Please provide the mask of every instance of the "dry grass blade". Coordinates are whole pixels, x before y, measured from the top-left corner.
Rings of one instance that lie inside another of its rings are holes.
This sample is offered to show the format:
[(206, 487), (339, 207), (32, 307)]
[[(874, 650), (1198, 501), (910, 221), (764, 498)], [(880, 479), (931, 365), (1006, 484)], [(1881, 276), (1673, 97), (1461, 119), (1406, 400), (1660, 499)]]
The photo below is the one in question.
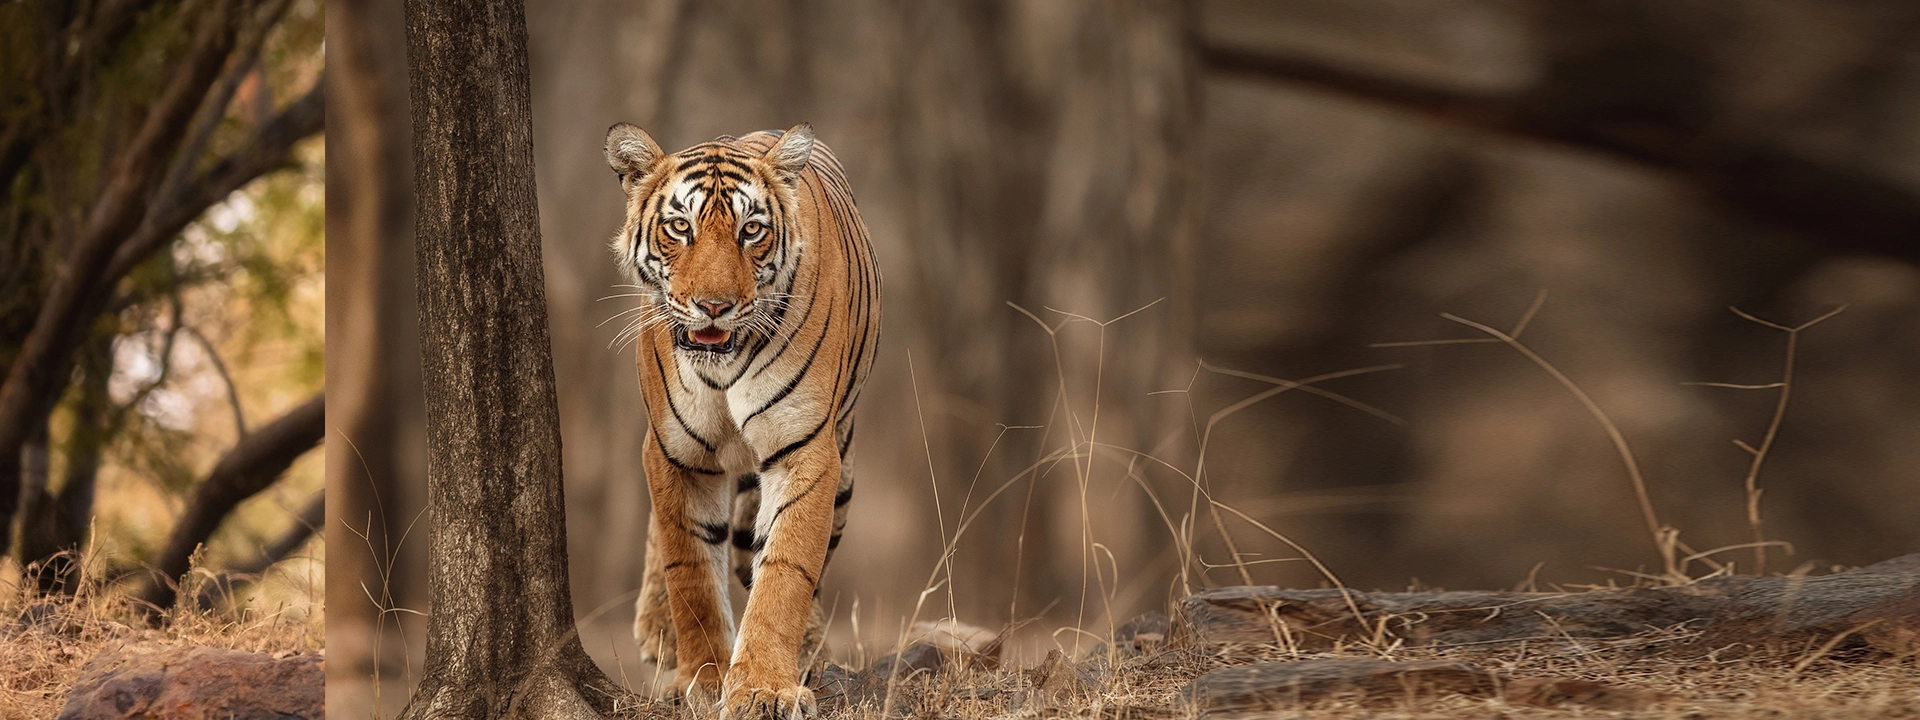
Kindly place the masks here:
[(1545, 371), (1574, 396), (1602, 427), (1625, 466), (1645, 522), (1664, 564), (1667, 582), (1685, 584), (1689, 580), (1679, 565), (1676, 551), (1677, 539), (1658, 519), (1643, 474), (1635, 457), (1618, 426), (1596, 402), (1566, 374), (1512, 335), (1478, 322), (1444, 313), (1440, 317), (1480, 331), (1512, 348)]

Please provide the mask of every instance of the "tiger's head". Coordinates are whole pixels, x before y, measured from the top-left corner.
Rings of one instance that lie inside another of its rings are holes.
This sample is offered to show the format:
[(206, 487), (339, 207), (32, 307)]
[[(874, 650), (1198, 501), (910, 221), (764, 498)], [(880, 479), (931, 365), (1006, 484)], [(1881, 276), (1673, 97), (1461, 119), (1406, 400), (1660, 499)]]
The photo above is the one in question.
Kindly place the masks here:
[(729, 357), (743, 345), (740, 336), (773, 330), (773, 310), (785, 297), (798, 256), (795, 201), (800, 175), (811, 158), (813, 129), (804, 123), (787, 130), (765, 152), (728, 136), (667, 156), (641, 128), (621, 122), (609, 129), (604, 149), (606, 159), (618, 176), (627, 199), (624, 225), (611, 244), (620, 266), (651, 304), (636, 327), (653, 322), (669, 322), (676, 347), (704, 359)]

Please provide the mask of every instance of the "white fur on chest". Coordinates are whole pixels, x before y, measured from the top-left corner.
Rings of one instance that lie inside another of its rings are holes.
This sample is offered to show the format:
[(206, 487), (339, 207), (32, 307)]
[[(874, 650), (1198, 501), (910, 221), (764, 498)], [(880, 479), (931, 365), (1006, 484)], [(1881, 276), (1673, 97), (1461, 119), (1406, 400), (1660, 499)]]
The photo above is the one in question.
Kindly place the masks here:
[[(681, 376), (690, 380), (681, 387), (684, 403), (678, 408), (688, 426), (714, 446), (713, 455), (723, 471), (731, 477), (759, 471), (761, 461), (816, 430), (823, 417), (817, 406), (823, 399), (804, 382), (787, 392), (786, 386), (796, 368), (756, 368), (757, 372), (749, 372), (724, 389), (716, 389), (698, 380), (693, 362), (675, 352)], [(721, 372), (732, 375), (732, 368)]]

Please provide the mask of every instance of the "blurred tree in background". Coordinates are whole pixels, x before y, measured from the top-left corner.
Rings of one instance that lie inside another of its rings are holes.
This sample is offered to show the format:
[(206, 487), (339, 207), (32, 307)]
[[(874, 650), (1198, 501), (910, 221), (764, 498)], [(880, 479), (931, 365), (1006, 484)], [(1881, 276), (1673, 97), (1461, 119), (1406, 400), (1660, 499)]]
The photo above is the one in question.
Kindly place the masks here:
[[(129, 590), (162, 611), (172, 606), (175, 587), (194, 553), (244, 501), (274, 484), (323, 435), (321, 309), (323, 305), (323, 15), (314, 0), (103, 0), (77, 3), (29, 0), (0, 6), (0, 360), (0, 544), (44, 590), (73, 592), (77, 557), (101, 556), (106, 578), (130, 580)], [(292, 510), (255, 507), (202, 561), (222, 572), (257, 573), (303, 546), (321, 518), (316, 468), (308, 467), (298, 484), (269, 494)]]

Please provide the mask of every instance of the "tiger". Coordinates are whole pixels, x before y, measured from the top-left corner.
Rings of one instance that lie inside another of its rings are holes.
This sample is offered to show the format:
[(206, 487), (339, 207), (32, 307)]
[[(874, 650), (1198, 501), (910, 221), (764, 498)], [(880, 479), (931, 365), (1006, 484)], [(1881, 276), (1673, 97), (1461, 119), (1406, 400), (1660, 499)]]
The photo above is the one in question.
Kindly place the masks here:
[[(809, 125), (714, 139), (668, 156), (636, 125), (612, 125), (603, 150), (626, 198), (625, 221), (610, 245), (618, 265), (642, 299), (628, 330), (637, 334), (635, 358), (649, 425), (643, 448), (643, 467), (652, 502), (634, 631), (644, 659), (675, 670), (675, 686), (688, 704), (717, 704), (723, 718), (816, 715), (813, 693), (801, 683), (800, 660), (820, 643), (819, 579), (842, 536), (852, 495), (853, 409), (874, 361), (880, 326), (880, 276), (867, 233), (842, 166)], [(729, 568), (749, 594), (737, 634), (730, 607)]]

